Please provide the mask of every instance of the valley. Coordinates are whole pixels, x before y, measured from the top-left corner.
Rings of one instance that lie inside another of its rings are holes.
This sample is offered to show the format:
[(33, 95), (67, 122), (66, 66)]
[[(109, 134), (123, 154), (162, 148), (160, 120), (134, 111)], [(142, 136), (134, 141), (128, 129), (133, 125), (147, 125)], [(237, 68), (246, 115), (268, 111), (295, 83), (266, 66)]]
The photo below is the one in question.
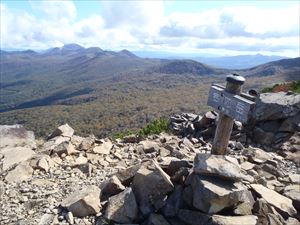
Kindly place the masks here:
[(45, 137), (57, 126), (64, 123), (69, 123), (81, 135), (88, 135), (92, 133), (100, 137), (111, 135), (121, 131), (135, 130), (156, 119), (162, 117), (168, 118), (172, 114), (185, 111), (199, 113), (210, 109), (206, 104), (208, 90), (212, 82), (223, 83), (227, 74), (235, 72), (245, 76), (247, 80), (244, 89), (254, 88), (258, 90), (277, 83), (288, 81), (299, 80), (299, 58), (291, 59), (285, 59), (242, 70), (231, 70), (217, 68), (191, 60), (146, 59), (138, 57), (126, 50), (118, 52), (106, 51), (99, 48), (84, 48), (74, 43), (60, 48), (55, 48), (42, 52), (27, 51), (19, 52), (7, 52), (1, 51), (1, 83), (0, 124), (22, 124), (27, 128), (34, 131), (37, 136)]

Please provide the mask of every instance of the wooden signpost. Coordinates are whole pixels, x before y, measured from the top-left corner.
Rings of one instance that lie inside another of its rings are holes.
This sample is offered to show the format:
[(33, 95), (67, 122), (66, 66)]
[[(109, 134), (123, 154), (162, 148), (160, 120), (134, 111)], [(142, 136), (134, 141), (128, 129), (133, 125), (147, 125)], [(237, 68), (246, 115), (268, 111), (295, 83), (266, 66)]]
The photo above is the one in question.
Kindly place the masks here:
[(247, 123), (250, 118), (255, 106), (255, 99), (251, 96), (241, 92), (241, 88), (245, 81), (245, 78), (237, 74), (227, 75), (226, 79), (227, 83), (225, 88), (217, 84), (213, 84), (210, 89), (208, 100), (208, 105), (220, 111), (220, 113), (212, 148), (212, 154), (225, 155), (231, 134), (233, 125), (235, 119), (243, 123)]

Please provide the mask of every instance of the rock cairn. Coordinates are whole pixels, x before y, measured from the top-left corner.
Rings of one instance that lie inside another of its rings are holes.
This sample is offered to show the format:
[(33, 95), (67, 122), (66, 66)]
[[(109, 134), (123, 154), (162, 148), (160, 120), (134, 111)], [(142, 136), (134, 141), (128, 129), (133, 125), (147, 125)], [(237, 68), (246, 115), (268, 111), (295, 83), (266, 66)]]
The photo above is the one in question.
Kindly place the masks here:
[[(74, 134), (74, 130), (67, 124), (58, 127), (45, 141), (35, 140), (33, 133), (18, 125), (10, 126), (0, 126), (1, 147), (0, 152), (0, 224), (38, 224), (42, 225), (59, 224), (101, 225), (110, 224), (169, 225), (253, 225), (257, 224), (276, 225), (299, 225), (300, 214), (300, 176), (296, 156), (299, 152), (299, 119), (299, 107), (297, 111), (284, 118), (273, 117), (282, 124), (291, 120), (297, 124), (289, 133), (289, 137), (282, 139), (280, 147), (263, 149), (267, 146), (275, 146), (279, 143), (264, 144), (258, 143), (240, 123), (236, 122), (227, 156), (211, 155), (210, 151), (214, 128), (218, 115), (214, 112), (209, 112), (202, 116), (183, 114), (170, 118), (170, 126), (177, 135), (162, 133), (143, 140), (134, 136), (128, 136), (121, 140), (98, 139), (93, 136), (81, 137)], [(252, 133), (259, 127), (264, 130), (266, 121), (276, 121), (262, 119), (255, 123)], [(271, 129), (275, 135), (282, 130)], [(287, 149), (283, 146), (295, 146)]]

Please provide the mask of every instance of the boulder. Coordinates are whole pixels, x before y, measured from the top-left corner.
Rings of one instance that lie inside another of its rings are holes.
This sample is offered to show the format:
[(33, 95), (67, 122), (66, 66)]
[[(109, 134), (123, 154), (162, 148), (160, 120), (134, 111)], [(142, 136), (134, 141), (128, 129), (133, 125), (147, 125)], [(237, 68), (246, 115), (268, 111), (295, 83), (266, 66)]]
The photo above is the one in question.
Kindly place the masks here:
[(68, 155), (75, 154), (79, 152), (80, 151), (75, 150), (74, 145), (69, 142), (70, 141), (67, 141), (63, 142), (57, 145), (52, 148), (51, 155), (56, 154), (60, 156), (63, 154)]
[(141, 141), (140, 143), (143, 147), (143, 151), (146, 153), (159, 152), (159, 146), (157, 142), (148, 140), (144, 140), (146, 141)]
[(292, 94), (283, 92), (279, 92), (277, 93), (265, 93), (260, 95), (256, 102), (256, 108), (254, 114), (254, 119), (257, 121), (274, 120), (283, 119), (294, 116), (298, 113), (300, 112), (300, 95), (298, 94)]
[(262, 129), (258, 127), (255, 127), (253, 131), (253, 141), (256, 143), (265, 145), (269, 145), (273, 143), (274, 137), (274, 133), (272, 132), (266, 132)]
[(5, 178), (6, 181), (10, 183), (14, 182), (19, 183), (30, 178), (31, 177), (33, 172), (33, 169), (30, 165), (29, 167), (29, 163), (20, 163), (20, 164), (13, 169), (14, 170), (9, 171)]
[(62, 125), (55, 129), (52, 133), (48, 138), (49, 139), (59, 136), (67, 137), (71, 138), (72, 137), (74, 133), (74, 129), (69, 126), (68, 124), (63, 124), (65, 125)]
[(94, 135), (90, 135), (89, 137), (84, 138), (79, 146), (80, 151), (81, 150), (88, 151), (90, 149), (91, 149), (95, 142), (95, 137)]
[(205, 214), (198, 211), (187, 210), (185, 209), (180, 209), (177, 216), (185, 225), (206, 225), (210, 218), (210, 216)]
[(213, 215), (209, 225), (242, 225), (256, 225), (257, 223), (257, 217), (253, 215), (241, 216), (229, 216)]
[(118, 179), (120, 180), (123, 185), (128, 186), (132, 182), (133, 178), (136, 174), (139, 169), (140, 169), (141, 165), (139, 164), (135, 165), (134, 165), (125, 169), (120, 170), (115, 174)]
[(101, 208), (100, 199), (100, 189), (96, 186), (88, 186), (84, 188), (76, 191), (61, 202), (61, 206), (68, 209), (74, 216), (79, 217), (83, 217), (91, 215), (95, 215), (100, 212)]
[(137, 219), (138, 213), (138, 208), (134, 194), (131, 188), (127, 188), (122, 192), (109, 198), (107, 207), (105, 213), (105, 218), (106, 218), (115, 222), (124, 224), (128, 223), (128, 224), (133, 222), (133, 221)]
[(292, 199), (293, 203), (293, 204), (298, 211), (299, 213), (300, 211), (300, 184), (296, 184), (292, 185), (289, 185), (284, 188), (283, 195), (291, 199)]
[(289, 174), (289, 178), (292, 183), (300, 184), (300, 174)]
[(172, 217), (176, 216), (181, 206), (182, 206), (183, 200), (182, 198), (183, 186), (179, 185), (177, 185), (174, 190), (169, 196), (167, 199), (166, 204), (163, 208), (162, 211), (164, 216), (168, 217)]
[(125, 188), (122, 184), (118, 177), (114, 175), (110, 178), (102, 183), (101, 186), (101, 193), (111, 196), (111, 195), (115, 195), (123, 191)]
[(249, 159), (249, 161), (260, 164), (263, 163), (264, 163), (268, 160), (271, 160), (273, 158), (271, 154), (266, 152), (261, 149), (257, 148), (245, 148), (247, 149), (243, 149), (242, 152), (243, 155), (248, 157)]
[(155, 161), (151, 160), (143, 162), (140, 168), (134, 177), (132, 184), (133, 191), (136, 197), (141, 211), (143, 215), (147, 215), (151, 213), (155, 210), (162, 208), (164, 204), (164, 200), (167, 194), (172, 191), (174, 187), (171, 181), (169, 176), (163, 171)]
[(0, 149), (6, 147), (26, 146), (31, 149), (35, 149), (36, 147), (35, 137), (33, 132), (32, 131), (28, 131), (21, 125), (0, 125)]
[(262, 185), (258, 184), (251, 184), (252, 189), (256, 192), (268, 203), (276, 208), (281, 214), (285, 215), (287, 214), (291, 216), (295, 215), (297, 213), (294, 207), (293, 208), (292, 200), (280, 194), (275, 191), (271, 190), (267, 188)]
[(226, 208), (231, 208), (239, 204), (243, 203), (247, 203), (251, 206), (255, 203), (252, 195), (250, 191), (248, 191), (247, 187), (241, 183), (233, 183), (232, 181), (211, 177), (206, 177), (198, 175), (193, 175), (189, 178), (192, 185), (193, 195), (193, 205), (195, 208), (207, 213), (212, 214), (217, 213)]
[(217, 176), (226, 179), (238, 181), (236, 180), (245, 180), (251, 182), (255, 181), (254, 180), (252, 176), (246, 175), (245, 171), (241, 169), (236, 159), (229, 156), (204, 154), (200, 153), (195, 156), (194, 163), (194, 169), (193, 169), (195, 174), (200, 174), (212, 176)]
[(44, 172), (48, 172), (48, 171), (50, 167), (48, 161), (46, 157), (43, 157), (39, 159), (38, 160), (36, 164), (36, 167), (39, 169), (46, 171)]
[(199, 125), (200, 125), (199, 127), (197, 123), (196, 122), (195, 127), (199, 129), (204, 128), (208, 128), (210, 126), (214, 125), (215, 121), (217, 118), (218, 114), (216, 112), (212, 111), (207, 111), (209, 112), (206, 112), (200, 120)]
[(94, 153), (98, 154), (109, 155), (111, 150), (113, 146), (112, 142), (109, 140), (105, 140), (107, 141), (103, 141), (100, 145), (94, 147), (92, 151)]
[(170, 225), (168, 221), (161, 215), (159, 214), (154, 214), (154, 213), (150, 215), (146, 223), (142, 225)]
[(27, 147), (5, 147), (7, 148), (0, 149), (0, 153), (3, 154), (4, 157), (3, 162), (3, 166), (2, 168), (4, 171), (9, 169), (15, 165), (19, 163), (27, 160), (31, 158), (35, 155), (35, 153), (31, 148)]

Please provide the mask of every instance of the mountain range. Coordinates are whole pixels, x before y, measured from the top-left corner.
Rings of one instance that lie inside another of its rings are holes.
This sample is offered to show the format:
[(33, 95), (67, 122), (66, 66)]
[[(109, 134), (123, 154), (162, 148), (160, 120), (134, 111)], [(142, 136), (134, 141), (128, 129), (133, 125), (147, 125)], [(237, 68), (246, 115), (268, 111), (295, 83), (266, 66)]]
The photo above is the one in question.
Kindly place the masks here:
[(154, 58), (177, 59), (190, 59), (216, 67), (227, 69), (245, 69), (253, 67), (270, 62), (282, 59), (287, 59), (287, 57), (274, 55), (269, 56), (260, 54), (252, 55), (248, 55), (226, 56), (206, 55), (204, 56), (199, 54), (193, 53), (188, 54), (178, 53), (153, 52), (148, 51), (137, 51), (133, 52), (139, 57), (148, 58)]
[(74, 126), (82, 134), (95, 133), (100, 136), (126, 129), (137, 128), (143, 124), (161, 116), (168, 116), (173, 113), (186, 110), (193, 111), (207, 110), (206, 101), (208, 89), (212, 82), (224, 82), (224, 76), (229, 73), (239, 73), (247, 77), (248, 86), (261, 87), (271, 82), (299, 79), (300, 58), (284, 59), (268, 63), (247, 69), (229, 69), (219, 68), (189, 59), (159, 59), (141, 58), (126, 49), (118, 52), (103, 50), (97, 47), (85, 48), (76, 44), (67, 44), (60, 48), (53, 48), (43, 51), (36, 52), (31, 50), (10, 52), (1, 50), (1, 75), (0, 124), (20, 123), (42, 135), (46, 134), (47, 130), (36, 131), (35, 123), (45, 124), (45, 128), (52, 130), (55, 125), (67, 122)]

